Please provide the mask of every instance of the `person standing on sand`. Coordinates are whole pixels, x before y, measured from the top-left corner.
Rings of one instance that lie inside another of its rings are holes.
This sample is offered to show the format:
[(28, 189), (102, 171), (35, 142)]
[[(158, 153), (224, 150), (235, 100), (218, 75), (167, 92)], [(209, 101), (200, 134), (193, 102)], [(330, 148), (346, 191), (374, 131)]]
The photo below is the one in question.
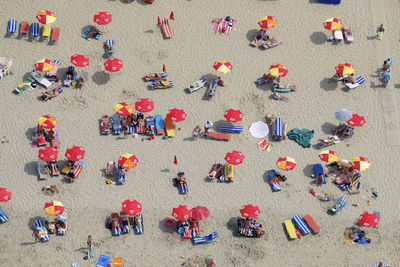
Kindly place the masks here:
[(382, 40), (383, 34), (385, 30), (383, 26), (383, 24), (381, 24), (377, 29), (377, 36), (379, 40)]
[(88, 254), (88, 258), (93, 258), (94, 256), (94, 255), (92, 251), (92, 239), (91, 235), (89, 235), (87, 241)]
[(32, 236), (35, 238), (35, 243), (36, 243), (40, 240), (39, 235), (39, 230), (38, 229), (34, 229), (33, 232)]

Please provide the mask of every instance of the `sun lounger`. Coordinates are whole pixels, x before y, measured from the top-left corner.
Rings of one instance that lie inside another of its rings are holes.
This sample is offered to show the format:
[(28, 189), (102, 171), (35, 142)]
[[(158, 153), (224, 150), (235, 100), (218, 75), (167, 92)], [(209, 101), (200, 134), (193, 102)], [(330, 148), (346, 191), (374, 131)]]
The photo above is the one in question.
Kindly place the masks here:
[[(105, 45), (105, 52), (107, 56), (109, 56), (114, 55), (116, 51), (115, 44), (114, 40), (110, 39), (108, 40), (106, 40)], [(110, 46), (113, 49), (109, 49)]]
[(30, 74), (33, 79), (38, 83), (42, 85), (43, 87), (48, 88), (51, 84), (52, 86), (52, 82), (51, 82), (47, 79), (42, 77), (36, 70), (33, 70)]
[(17, 94), (18, 94), (28, 89), (29, 89), (33, 90), (37, 85), (35, 81), (32, 77), (29, 77), (27, 78), (12, 91)]
[(103, 255), (100, 255), (98, 260), (96, 264), (96, 267), (107, 267), (107, 266), (111, 259), (112, 258), (108, 256), (101, 254)]
[(21, 35), (26, 34), (29, 32), (29, 23), (26, 21), (22, 21), (20, 27), (20, 33)]
[(106, 175), (110, 176), (114, 176), (115, 166), (115, 162), (111, 161), (110, 160), (107, 164), (106, 169)]
[(275, 141), (276, 140), (281, 141), (281, 140), (286, 139), (286, 131), (287, 127), (285, 123), (283, 122), (282, 118), (278, 117), (275, 120), (275, 121), (272, 126), (272, 135)]
[(134, 222), (134, 227), (136, 235), (137, 234), (142, 234), (144, 232), (143, 217), (141, 212), (140, 214), (140, 227), (138, 226), (136, 222)]
[(168, 75), (168, 73), (166, 72), (161, 72), (157, 73), (149, 73), (144, 76), (144, 79), (147, 81), (153, 81), (166, 78)]
[(319, 3), (330, 4), (340, 4), (341, 0), (318, 0)]
[(60, 40), (59, 39), (60, 31), (60, 28), (58, 27), (54, 27), (51, 34), (51, 38), (50, 40), (53, 45), (56, 41)]
[[(121, 228), (120, 228), (122, 224), (119, 216), (118, 213), (112, 213), (111, 216), (112, 222), (111, 220), (112, 234), (114, 236), (119, 236), (121, 233)], [(117, 220), (118, 224), (118, 227), (114, 222), (114, 220)]]
[(341, 30), (337, 30), (333, 32), (334, 40), (336, 44), (338, 43), (342, 43), (340, 42), (344, 39), (343, 34)]
[(45, 169), (45, 165), (46, 167), (47, 163), (39, 159), (38, 162), (38, 170), (39, 178), (40, 180), (44, 180), (48, 178), (49, 176), (48, 170), (47, 172)]
[(120, 257), (114, 257), (113, 262), (113, 267), (122, 267), (122, 265), (123, 259)]
[(230, 132), (239, 133), (243, 131), (243, 126), (226, 125), (218, 125), (218, 130), (224, 132)]
[(32, 145), (32, 147), (43, 146), (47, 146), (47, 142), (44, 135), (43, 134), (39, 136), (37, 130), (36, 126), (35, 128), (33, 128), (34, 135)]
[(121, 217), (121, 230), (123, 234), (125, 233), (129, 233), (131, 228), (131, 226), (129, 221), (129, 217), (127, 214), (127, 218), (123, 220), (121, 216), (120, 219)]
[(305, 223), (301, 218), (301, 217), (297, 215), (292, 218), (293, 221), (300, 230), (301, 231), (303, 235), (305, 235), (311, 232), (310, 231), (310, 230)]
[(224, 167), (224, 180), (228, 182), (233, 182), (234, 174), (234, 165), (230, 164), (225, 164)]
[(146, 129), (151, 128), (151, 132), (149, 134), (151, 135), (155, 135), (156, 133), (154, 123), (154, 117), (152, 116), (147, 116), (145, 119), (145, 125)]
[(70, 171), (67, 175), (71, 181), (71, 183), (75, 181), (79, 176), (82, 170), (85, 165), (85, 162), (82, 160), (78, 160), (80, 161), (76, 162), (74, 168), (70, 170)]
[(217, 232), (213, 232), (212, 234), (202, 237), (193, 237), (193, 240), (194, 244), (199, 244), (208, 243), (215, 239), (218, 235), (218, 233)]
[(214, 163), (208, 175), (208, 178), (213, 179), (215, 178), (220, 179), (223, 173), (222, 172), (224, 169), (224, 165), (220, 163)]
[(172, 33), (170, 28), (168, 19), (164, 18), (162, 20), (162, 28), (164, 35), (164, 37), (168, 39), (172, 37)]
[[(348, 203), (346, 203), (348, 199), (344, 196), (340, 197), (337, 201), (333, 206), (333, 207), (328, 210), (333, 214), (335, 214), (342, 210), (346, 205)], [(337, 206), (338, 204), (339, 206), (335, 208), (335, 206)]]
[(0, 223), (4, 223), (9, 220), (8, 216), (6, 215), (4, 211), (0, 208)]
[(104, 135), (108, 135), (110, 132), (110, 123), (108, 115), (103, 115), (101, 118), (100, 122), (100, 126), (101, 134)]
[(45, 228), (41, 219), (37, 219), (34, 225), (37, 230), (39, 230), (39, 236), (42, 242), (46, 242), (50, 240), (50, 236), (49, 236), (46, 228)]
[(320, 232), (320, 228), (319, 227), (311, 216), (311, 215), (308, 214), (303, 217), (303, 218), (306, 223), (313, 232), (315, 234), (319, 233)]
[(157, 114), (156, 116), (155, 114), (155, 124), (156, 134), (161, 135), (165, 134), (164, 133), (164, 129), (165, 125), (164, 126), (164, 121), (161, 115)]
[(292, 224), (291, 220), (285, 220), (284, 222), (286, 229), (287, 232), (290, 239), (296, 239), (297, 237), (293, 223)]
[(270, 40), (266, 41), (264, 41), (263, 46), (264, 49), (267, 49), (276, 47), (282, 44), (283, 43), (283, 39), (281, 37), (277, 37)]
[(173, 137), (175, 136), (175, 132), (174, 130), (175, 126), (172, 120), (167, 117), (166, 116), (165, 123), (165, 129), (168, 137)]
[(206, 133), (206, 135), (207, 137), (212, 139), (219, 140), (229, 141), (231, 137), (229, 134), (225, 134), (213, 132), (210, 132)]
[(316, 178), (318, 175), (322, 175), (323, 179), (323, 184), (324, 184), (328, 183), (326, 182), (326, 178), (324, 172), (323, 167), (322, 165), (318, 163), (319, 164), (314, 164), (314, 173)]
[(45, 38), (49, 37), (51, 33), (51, 26), (49, 25), (43, 25), (42, 32), (42, 37)]
[(356, 78), (356, 82), (355, 84), (349, 83), (344, 84), (350, 89), (353, 89), (359, 86), (363, 83), (365, 82), (365, 78), (362, 76), (360, 76)]
[(150, 87), (153, 89), (165, 89), (174, 87), (174, 85), (173, 81), (161, 80), (157, 81), (155, 81), (150, 83)]
[(121, 185), (125, 183), (125, 177), (126, 175), (124, 171), (122, 176), (120, 171), (121, 167), (118, 163), (117, 171), (116, 184), (117, 184)]
[(113, 114), (112, 119), (112, 124), (113, 132), (115, 135), (119, 135), (121, 132), (122, 127), (121, 126), (121, 119), (119, 114)]
[(30, 36), (31, 38), (35, 38), (35, 37), (39, 36), (40, 30), (40, 28), (39, 23), (32, 23), (30, 27)]
[(16, 32), (17, 30), (17, 20), (13, 19), (11, 19), (8, 21), (8, 25), (7, 32), (9, 35)]
[(342, 32), (343, 30), (344, 39), (346, 43), (350, 43), (354, 42), (354, 38), (353, 34), (349, 25), (345, 25), (344, 27), (343, 25)]
[(192, 93), (198, 90), (206, 85), (207, 81), (206, 79), (201, 79), (188, 86), (187, 89), (190, 93)]

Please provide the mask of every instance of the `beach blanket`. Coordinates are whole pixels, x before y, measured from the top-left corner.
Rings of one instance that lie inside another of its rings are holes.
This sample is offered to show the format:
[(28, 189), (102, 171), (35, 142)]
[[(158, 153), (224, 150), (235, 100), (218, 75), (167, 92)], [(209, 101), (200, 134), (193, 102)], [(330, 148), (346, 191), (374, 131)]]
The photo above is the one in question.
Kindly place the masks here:
[(287, 133), (288, 138), (292, 140), (293, 140), (299, 144), (304, 148), (309, 148), (311, 145), (310, 141), (313, 137), (314, 136), (314, 132), (313, 130), (303, 129), (300, 130), (296, 128), (294, 128)]

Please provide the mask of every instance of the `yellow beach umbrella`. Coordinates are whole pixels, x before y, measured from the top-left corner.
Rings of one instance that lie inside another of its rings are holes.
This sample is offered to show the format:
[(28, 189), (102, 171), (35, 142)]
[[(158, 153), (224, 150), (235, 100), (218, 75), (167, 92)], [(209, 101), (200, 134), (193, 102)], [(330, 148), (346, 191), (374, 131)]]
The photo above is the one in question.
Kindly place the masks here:
[(231, 71), (233, 67), (231, 63), (226, 61), (216, 61), (213, 66), (213, 68), (217, 71), (225, 74)]
[(268, 17), (264, 17), (259, 20), (258, 24), (261, 28), (265, 29), (269, 29), (275, 27), (278, 22), (274, 16), (266, 16)]
[(343, 63), (345, 64), (340, 64), (335, 67), (336, 72), (341, 75), (346, 76), (344, 75), (349, 75), (353, 73), (354, 73), (354, 66), (348, 63)]
[(36, 16), (36, 17), (40, 23), (47, 25), (51, 24), (55, 22), (56, 18), (53, 12), (46, 10), (42, 10), (44, 11), (39, 11)]
[(353, 169), (360, 170), (358, 171), (363, 171), (369, 168), (371, 164), (369, 160), (367, 158), (363, 157), (353, 157), (350, 163)]
[(57, 216), (63, 213), (64, 209), (64, 208), (63, 204), (59, 201), (54, 201), (53, 199), (53, 201), (45, 203), (44, 209), (47, 215)]
[(51, 129), (55, 127), (58, 123), (58, 122), (55, 117), (53, 117), (49, 115), (44, 115), (46, 116), (42, 116), (38, 119), (38, 123), (40, 127), (47, 129)]
[(329, 19), (328, 19), (324, 22), (323, 23), (324, 28), (331, 31), (338, 30), (342, 27), (342, 21), (339, 19), (335, 18), (331, 18)]
[(296, 163), (294, 159), (288, 156), (284, 156), (286, 157), (280, 157), (277, 161), (276, 163), (279, 168), (286, 171), (295, 169)]
[(121, 156), (120, 157), (118, 161), (119, 165), (124, 168), (131, 169), (137, 166), (138, 161), (137, 157), (133, 154), (129, 154), (127, 153)]
[(35, 66), (36, 70), (43, 72), (47, 72), (52, 70), (54, 67), (54, 63), (51, 61), (47, 59), (41, 59), (35, 63)]
[(285, 65), (279, 64), (274, 64), (276, 65), (271, 65), (269, 69), (269, 72), (272, 77), (276, 77), (277, 78), (286, 76), (288, 72), (288, 70)]
[(319, 157), (321, 160), (329, 163), (336, 162), (339, 160), (339, 156), (338, 155), (335, 151), (329, 150), (324, 150), (319, 153)]
[(125, 103), (127, 102), (121, 102), (114, 106), (114, 109), (116, 113), (122, 116), (128, 116), (132, 114), (133, 112), (133, 106), (130, 104)]

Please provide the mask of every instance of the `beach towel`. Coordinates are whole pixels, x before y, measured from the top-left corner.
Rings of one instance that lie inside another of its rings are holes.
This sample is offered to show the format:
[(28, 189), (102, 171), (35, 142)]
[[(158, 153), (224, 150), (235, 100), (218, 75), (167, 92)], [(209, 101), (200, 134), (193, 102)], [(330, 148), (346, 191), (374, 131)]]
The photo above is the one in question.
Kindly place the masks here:
[(314, 131), (312, 130), (304, 129), (306, 128), (299, 130), (298, 128), (294, 128), (287, 133), (288, 138), (292, 140), (293, 140), (299, 144), (304, 148), (308, 148), (312, 145), (311, 144), (310, 142), (314, 135)]
[(311, 232), (310, 231), (310, 230), (305, 223), (300, 217), (300, 216), (297, 215), (292, 218), (292, 219), (303, 234), (304, 235), (305, 235)]
[(107, 267), (107, 265), (110, 261), (112, 259), (108, 256), (101, 254), (103, 255), (100, 255), (98, 260), (96, 264), (96, 267)]
[(9, 220), (8, 216), (6, 215), (4, 211), (0, 208), (0, 223), (3, 223)]

